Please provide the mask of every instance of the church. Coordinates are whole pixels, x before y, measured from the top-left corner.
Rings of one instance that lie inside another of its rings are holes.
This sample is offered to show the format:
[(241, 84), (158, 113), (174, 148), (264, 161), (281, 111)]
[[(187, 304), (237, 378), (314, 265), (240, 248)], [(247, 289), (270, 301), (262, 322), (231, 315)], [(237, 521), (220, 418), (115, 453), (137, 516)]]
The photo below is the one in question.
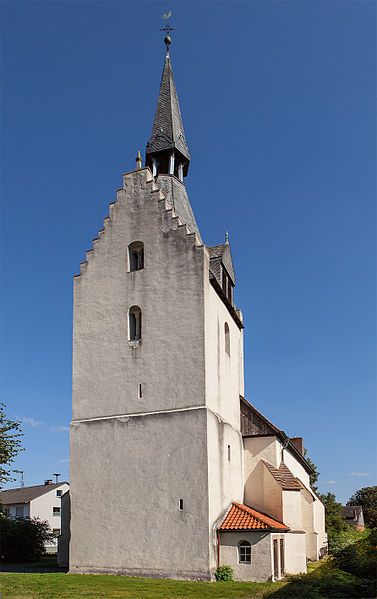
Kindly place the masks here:
[(236, 580), (279, 580), (287, 573), (305, 573), (307, 560), (318, 560), (327, 550), (323, 505), (310, 486), (311, 467), (305, 459), (302, 438), (290, 438), (244, 398), (243, 315), (234, 302), (235, 277), (229, 240), (212, 247), (204, 244), (184, 183), (190, 169), (190, 152), (186, 141), (170, 55), (171, 37), (165, 36), (166, 51), (156, 111), (143, 167), (139, 152), (134, 170), (127, 172), (99, 232), (74, 281), (73, 374), (72, 420), (70, 431), (71, 489), (62, 499), (62, 535), (59, 540), (59, 563), (69, 563), (70, 573), (110, 573), (138, 576), (212, 580), (218, 566), (231, 565)]

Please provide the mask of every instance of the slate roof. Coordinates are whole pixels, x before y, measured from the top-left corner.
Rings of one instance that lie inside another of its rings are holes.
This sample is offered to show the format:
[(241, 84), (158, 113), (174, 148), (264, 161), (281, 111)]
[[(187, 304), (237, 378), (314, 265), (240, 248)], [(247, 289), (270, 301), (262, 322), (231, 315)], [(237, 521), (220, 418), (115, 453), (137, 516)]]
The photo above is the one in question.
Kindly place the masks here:
[(165, 59), (156, 111), (151, 136), (147, 145), (146, 151), (147, 155), (158, 152), (175, 148), (189, 161), (190, 155), (186, 142), (178, 98), (169, 53), (167, 53)]
[(184, 184), (175, 177), (168, 175), (159, 174), (157, 183), (167, 200), (174, 209), (175, 213), (179, 217), (183, 224), (187, 225), (192, 233), (197, 233), (201, 241), (201, 238), (199, 230)]
[(262, 460), (265, 466), (276, 480), (284, 490), (300, 490), (304, 488), (304, 486), (299, 479), (295, 477), (285, 464), (282, 461), (279, 468), (273, 466), (265, 460)]
[(220, 285), (222, 285), (221, 276), (221, 263), (223, 264), (231, 279), (234, 286), (235, 282), (235, 276), (233, 264), (230, 247), (229, 243), (226, 243), (213, 246), (206, 246), (210, 256), (210, 269)]
[(271, 517), (245, 505), (233, 502), (224, 519), (219, 527), (219, 531), (250, 530), (266, 530), (271, 529), (284, 531), (288, 531), (289, 529), (286, 525), (276, 520)]
[(40, 485), (27, 487), (23, 487), (6, 490), (0, 492), (0, 502), (4, 505), (17, 504), (28, 503), (32, 500), (37, 498), (51, 491), (60, 487), (64, 484), (67, 484), (66, 481), (62, 481), (62, 482), (45, 485)]

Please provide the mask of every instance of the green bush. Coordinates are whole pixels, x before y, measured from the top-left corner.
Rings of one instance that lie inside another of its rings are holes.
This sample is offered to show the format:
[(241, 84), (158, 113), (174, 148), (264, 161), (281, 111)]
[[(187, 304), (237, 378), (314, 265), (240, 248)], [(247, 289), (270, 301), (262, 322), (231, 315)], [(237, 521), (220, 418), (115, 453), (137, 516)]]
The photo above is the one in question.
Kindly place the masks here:
[(233, 579), (233, 570), (231, 566), (225, 565), (223, 565), (218, 567), (215, 573), (215, 577), (217, 581), (232, 581)]
[(376, 547), (377, 535), (377, 530), (362, 532), (362, 537), (335, 553), (334, 561), (337, 567), (344, 571), (364, 579), (372, 578), (376, 576), (377, 568), (377, 551)]
[(340, 531), (331, 531), (328, 536), (329, 546), (329, 553), (335, 556), (337, 555), (348, 546), (353, 544), (361, 540), (365, 534), (364, 531), (360, 531), (351, 526), (347, 524), (345, 529)]
[(49, 526), (48, 522), (40, 520), (36, 518), (8, 518), (1, 515), (0, 519), (1, 551), (0, 556), (2, 562), (33, 562), (38, 561), (45, 552), (45, 543), (53, 539), (54, 536)]

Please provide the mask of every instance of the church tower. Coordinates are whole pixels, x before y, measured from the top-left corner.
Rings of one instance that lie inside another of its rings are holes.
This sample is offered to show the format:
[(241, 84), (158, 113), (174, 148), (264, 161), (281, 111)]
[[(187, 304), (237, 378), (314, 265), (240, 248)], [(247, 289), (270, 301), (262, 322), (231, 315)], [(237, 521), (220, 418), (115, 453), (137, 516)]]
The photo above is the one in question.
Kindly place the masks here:
[(114, 572), (155, 577), (210, 579), (217, 565), (217, 526), (232, 501), (243, 501), (242, 440), (240, 429), (240, 397), (243, 393), (243, 327), (241, 314), (234, 306), (233, 293), (235, 279), (229, 242), (209, 248), (203, 243), (185, 187), (190, 161), (173, 73), (167, 36), (165, 42), (167, 47), (154, 122), (146, 150), (145, 168), (139, 155), (136, 169), (127, 173), (99, 233), (74, 279), (73, 406), (71, 429), (71, 517), (70, 572)]

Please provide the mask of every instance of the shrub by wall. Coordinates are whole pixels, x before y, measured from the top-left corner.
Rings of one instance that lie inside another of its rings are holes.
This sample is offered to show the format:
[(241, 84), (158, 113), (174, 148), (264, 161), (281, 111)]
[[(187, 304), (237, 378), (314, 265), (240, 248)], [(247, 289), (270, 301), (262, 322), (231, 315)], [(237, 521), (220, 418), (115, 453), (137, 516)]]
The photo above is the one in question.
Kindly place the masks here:
[(9, 518), (2, 516), (0, 518), (0, 534), (1, 538), (0, 555), (1, 561), (6, 562), (31, 562), (38, 561), (45, 552), (45, 543), (53, 539), (54, 536), (49, 526), (48, 522), (40, 520), (36, 518)]

